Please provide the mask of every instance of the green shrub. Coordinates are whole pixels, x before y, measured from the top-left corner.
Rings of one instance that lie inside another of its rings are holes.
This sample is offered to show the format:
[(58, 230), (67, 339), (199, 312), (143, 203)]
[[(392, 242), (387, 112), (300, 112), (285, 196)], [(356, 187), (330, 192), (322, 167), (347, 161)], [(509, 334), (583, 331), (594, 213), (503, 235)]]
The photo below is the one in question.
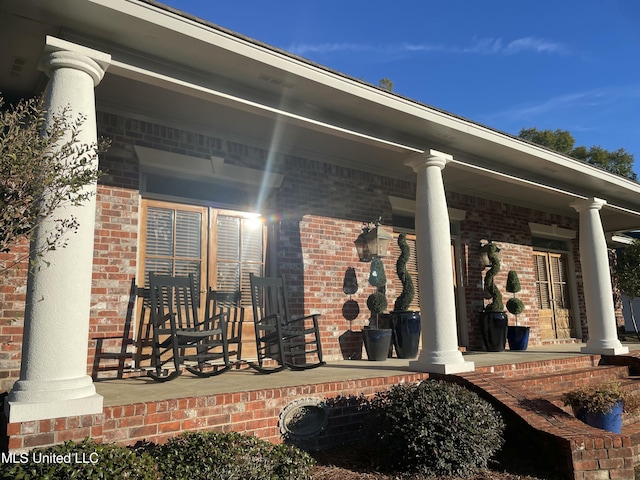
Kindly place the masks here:
[(373, 453), (380, 462), (382, 467), (431, 475), (447, 475), (468, 476), (487, 466), (489, 459), (501, 448), (503, 441), (504, 424), (500, 415), (491, 405), (476, 394), (458, 385), (439, 381), (425, 381), (418, 384), (397, 384), (388, 391), (377, 393), (372, 400), (365, 421), (367, 444), (373, 448)]
[(162, 478), (156, 467), (153, 458), (147, 453), (138, 454), (131, 449), (113, 444), (100, 444), (90, 439), (86, 439), (81, 442), (68, 441), (64, 443), (50, 447), (37, 449), (21, 454), (16, 454), (15, 462), (6, 462), (0, 463), (0, 478), (16, 480), (38, 480), (81, 479), (85, 480), (100, 479), (121, 479), (158, 480)]
[(310, 468), (314, 462), (308, 454), (292, 446), (282, 444), (278, 445), (253, 437), (231, 432), (227, 433), (209, 432), (188, 432), (171, 439), (165, 444), (153, 447), (150, 452), (155, 457), (159, 469), (165, 478), (192, 480), (203, 479), (214, 479), (224, 480), (229, 479), (245, 480), (282, 479), (287, 480), (310, 479)]

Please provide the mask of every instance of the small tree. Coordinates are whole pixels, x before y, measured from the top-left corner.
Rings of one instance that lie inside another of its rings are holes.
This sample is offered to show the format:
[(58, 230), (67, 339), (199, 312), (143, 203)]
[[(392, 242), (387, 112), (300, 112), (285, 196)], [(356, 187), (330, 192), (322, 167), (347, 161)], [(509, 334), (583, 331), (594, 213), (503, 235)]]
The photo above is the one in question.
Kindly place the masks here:
[[(16, 106), (1, 110), (5, 102), (0, 98), (0, 252), (7, 253), (20, 242), (33, 239), (37, 233), (45, 238), (39, 251), (33, 251), (34, 258), (42, 256), (45, 252), (66, 246), (68, 234), (76, 231), (79, 225), (77, 219), (72, 215), (55, 219), (55, 226), (51, 231), (39, 232), (38, 227), (62, 206), (78, 206), (94, 195), (94, 191), (85, 187), (97, 182), (100, 173), (94, 166), (97, 154), (107, 148), (108, 142), (103, 140), (93, 144), (85, 144), (78, 141), (80, 130), (86, 118), (80, 115), (73, 120), (69, 106), (50, 115), (49, 121), (45, 123), (46, 113), (42, 99), (21, 100)], [(0, 272), (5, 272), (25, 258), (13, 259), (13, 263), (0, 265)]]
[(640, 339), (633, 309), (633, 303), (634, 299), (640, 297), (640, 240), (634, 240), (633, 243), (623, 248), (617, 260), (616, 269), (616, 274), (620, 291), (628, 297), (630, 315), (636, 333)]
[(512, 270), (508, 272), (506, 287), (506, 292), (512, 293), (512, 297), (507, 301), (506, 306), (507, 310), (515, 316), (516, 322), (516, 327), (518, 320), (518, 315), (522, 313), (525, 307), (523, 301), (517, 298), (515, 294), (521, 291), (521, 287), (519, 279), (516, 271)]
[(484, 311), (487, 312), (503, 312), (504, 306), (502, 299), (502, 295), (494, 281), (495, 276), (499, 273), (501, 266), (500, 259), (498, 255), (499, 249), (494, 243), (490, 242), (488, 245), (488, 258), (491, 263), (491, 268), (487, 272), (484, 279), (484, 294), (486, 298), (490, 298), (491, 302), (485, 306)]
[(367, 306), (376, 320), (376, 324), (375, 328), (378, 328), (378, 315), (384, 311), (387, 307), (386, 290), (386, 281), (387, 281), (383, 263), (380, 257), (374, 257), (371, 263), (369, 279), (369, 284), (376, 287), (376, 291), (369, 296), (367, 300)]
[(415, 295), (415, 288), (410, 274), (407, 270), (407, 263), (410, 257), (410, 248), (406, 239), (406, 234), (402, 233), (398, 237), (397, 242), (401, 252), (396, 263), (396, 272), (398, 277), (402, 284), (402, 291), (395, 301), (394, 306), (394, 311), (408, 311)]

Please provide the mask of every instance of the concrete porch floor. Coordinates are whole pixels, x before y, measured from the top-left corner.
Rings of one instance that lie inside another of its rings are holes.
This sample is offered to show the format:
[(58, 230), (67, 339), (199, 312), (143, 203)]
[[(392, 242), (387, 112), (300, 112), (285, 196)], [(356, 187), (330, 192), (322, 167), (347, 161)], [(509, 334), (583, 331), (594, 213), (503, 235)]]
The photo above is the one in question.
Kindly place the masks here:
[[(252, 369), (233, 369), (218, 376), (207, 378), (199, 378), (185, 371), (180, 377), (168, 382), (154, 382), (150, 377), (137, 377), (121, 379), (106, 379), (95, 381), (96, 392), (104, 397), (104, 406), (107, 407), (137, 403), (227, 393), (243, 392), (256, 390), (319, 384), (327, 382), (345, 381), (388, 377), (411, 372), (408, 367), (409, 360), (393, 358), (380, 362), (364, 360), (349, 360), (330, 362), (319, 368), (303, 371), (293, 371), (287, 370), (266, 375), (258, 373)], [(568, 359), (589, 355), (579, 352), (585, 344), (573, 343), (532, 347), (525, 351), (483, 352), (464, 352), (464, 359), (475, 362), (476, 371), (492, 372), (497, 365), (502, 371), (518, 364), (560, 359)], [(640, 351), (640, 342), (622, 342), (632, 351)]]

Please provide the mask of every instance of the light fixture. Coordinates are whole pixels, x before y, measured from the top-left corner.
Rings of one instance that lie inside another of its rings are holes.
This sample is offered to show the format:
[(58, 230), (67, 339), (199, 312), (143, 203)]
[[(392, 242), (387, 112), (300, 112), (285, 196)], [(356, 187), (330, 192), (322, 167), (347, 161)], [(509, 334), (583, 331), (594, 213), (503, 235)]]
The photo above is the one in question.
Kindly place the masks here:
[(383, 229), (380, 222), (381, 218), (379, 218), (372, 228), (370, 223), (363, 226), (361, 233), (354, 243), (355, 243), (360, 261), (367, 262), (371, 261), (375, 257), (386, 257), (392, 235)]
[(362, 227), (362, 231), (354, 243), (356, 247), (357, 252), (360, 262), (371, 262), (372, 258), (368, 248), (368, 244), (366, 240), (366, 235), (371, 231), (367, 223)]

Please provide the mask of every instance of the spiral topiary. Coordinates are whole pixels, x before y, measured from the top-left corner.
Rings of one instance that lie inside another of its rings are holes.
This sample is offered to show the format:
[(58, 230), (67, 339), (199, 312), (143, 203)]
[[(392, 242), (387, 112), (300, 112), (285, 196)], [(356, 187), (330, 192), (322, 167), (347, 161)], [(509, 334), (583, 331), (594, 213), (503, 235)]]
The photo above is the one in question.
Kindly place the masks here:
[(401, 252), (396, 263), (396, 272), (403, 286), (402, 291), (395, 301), (393, 310), (399, 312), (408, 310), (415, 296), (415, 291), (413, 282), (411, 276), (408, 272), (406, 266), (410, 256), (410, 249), (406, 239), (406, 234), (403, 233), (398, 236), (398, 245)]
[(484, 311), (487, 312), (503, 312), (504, 306), (502, 299), (502, 295), (499, 290), (494, 281), (494, 278), (500, 270), (501, 265), (500, 260), (497, 254), (499, 250), (495, 244), (489, 242), (488, 247), (488, 258), (491, 263), (491, 267), (484, 277), (484, 288), (485, 294), (493, 300), (485, 306)]

